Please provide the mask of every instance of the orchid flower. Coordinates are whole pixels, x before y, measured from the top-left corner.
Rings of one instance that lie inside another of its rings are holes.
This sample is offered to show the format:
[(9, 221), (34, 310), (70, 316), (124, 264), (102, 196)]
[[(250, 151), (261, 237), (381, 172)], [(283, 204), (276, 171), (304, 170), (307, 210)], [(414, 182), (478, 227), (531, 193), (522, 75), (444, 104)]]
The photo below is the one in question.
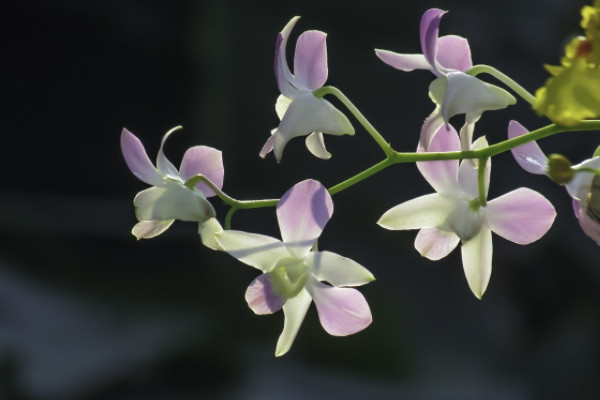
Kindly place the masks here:
[[(430, 84), (430, 97), (436, 105), (436, 110), (427, 118), (427, 123), (432, 125), (433, 129), (422, 131), (420, 142), (425, 149), (429, 147), (432, 137), (426, 136), (425, 132), (439, 132), (438, 127), (444, 123), (448, 125), (449, 119), (458, 114), (465, 114), (465, 125), (471, 125), (466, 128), (465, 134), (473, 132), (472, 125), (479, 120), (484, 111), (502, 109), (516, 102), (515, 98), (508, 92), (494, 85), (489, 84), (465, 73), (473, 66), (469, 44), (465, 38), (454, 35), (438, 36), (441, 18), (446, 12), (439, 9), (431, 9), (426, 11), (422, 17), (420, 25), (420, 41), (423, 54), (405, 54), (397, 53), (387, 50), (375, 49), (376, 55), (385, 63), (397, 69), (408, 72), (417, 69), (428, 70), (438, 77)], [(471, 138), (464, 138), (461, 142), (471, 145)]]
[(280, 162), (283, 150), (288, 141), (296, 137), (308, 135), (306, 145), (309, 151), (318, 158), (326, 159), (332, 156), (327, 151), (324, 144), (323, 132), (334, 135), (354, 135), (354, 129), (347, 117), (326, 100), (314, 96), (313, 92), (324, 85), (328, 75), (326, 40), (326, 33), (318, 31), (307, 31), (301, 34), (297, 41), (294, 60), (294, 75), (289, 69), (286, 58), (286, 45), (291, 32), (299, 17), (293, 17), (277, 36), (274, 66), (277, 84), (281, 94), (278, 98), (275, 106), (278, 117), (281, 121), (278, 127), (272, 130), (270, 135), (259, 155), (264, 158), (269, 152), (273, 151), (277, 161)]
[[(491, 275), (492, 261), (492, 232), (517, 244), (528, 244), (541, 238), (550, 227), (555, 217), (555, 212), (551, 203), (540, 194), (528, 188), (519, 188), (500, 197), (483, 204), (479, 198), (478, 185), (478, 172), (468, 160), (451, 160), (422, 162), (417, 163), (420, 172), (436, 192), (413, 199), (396, 206), (385, 212), (377, 223), (385, 228), (395, 230), (420, 229), (415, 241), (415, 247), (423, 256), (435, 261), (448, 255), (461, 242), (463, 268), (470, 289), (477, 298), (481, 298), (487, 287)], [(454, 128), (440, 129), (433, 138), (429, 151), (434, 152), (456, 151), (460, 149), (460, 141)], [(488, 163), (484, 176), (485, 196), (488, 190), (490, 166)], [(473, 145), (473, 149), (487, 146), (485, 137), (481, 137)]]
[[(545, 175), (564, 185), (572, 200), (575, 215), (579, 222), (582, 229), (586, 234), (600, 245), (600, 207), (598, 203), (598, 190), (600, 186), (600, 176), (591, 171), (600, 169), (600, 155), (586, 160), (575, 166), (569, 164), (565, 167), (561, 167), (561, 170), (567, 169), (570, 173), (559, 171), (560, 176), (567, 176), (563, 179), (556, 179), (556, 174), (550, 159), (545, 155), (536, 142), (532, 141), (512, 149), (513, 156), (521, 167), (532, 174)], [(509, 140), (527, 133), (529, 131), (516, 121), (510, 121), (508, 131)]]
[[(126, 164), (135, 176), (152, 187), (139, 192), (135, 197), (134, 202), (136, 216), (139, 222), (133, 227), (132, 234), (139, 239), (158, 236), (171, 226), (174, 220), (193, 221), (202, 224), (215, 217), (215, 211), (207, 198), (216, 195), (205, 183), (201, 182), (190, 188), (185, 184), (189, 179), (200, 174), (207, 178), (218, 188), (222, 188), (224, 172), (221, 152), (213, 148), (204, 146), (196, 146), (189, 149), (184, 154), (179, 171), (164, 155), (163, 148), (168, 137), (180, 127), (171, 130), (164, 135), (157, 157), (156, 166), (152, 164), (141, 141), (129, 131), (124, 128), (121, 134), (121, 148)], [(204, 242), (205, 235), (201, 225), (200, 231)], [(214, 223), (210, 222), (209, 226), (214, 228)]]
[(321, 324), (328, 334), (339, 336), (351, 335), (367, 327), (372, 319), (369, 307), (365, 299), (358, 290), (346, 287), (362, 285), (374, 280), (373, 274), (354, 261), (331, 252), (316, 250), (316, 242), (333, 212), (333, 204), (330, 195), (322, 184), (313, 180), (306, 180), (293, 186), (279, 201), (276, 212), (283, 241), (265, 235), (229, 230), (216, 234), (216, 239), (222, 249), (242, 262), (263, 271), (248, 287), (245, 297), (250, 308), (257, 314), (271, 314), (282, 308), (285, 316), (284, 327), (278, 341), (275, 354), (280, 357), (290, 349), (311, 302), (315, 302)]

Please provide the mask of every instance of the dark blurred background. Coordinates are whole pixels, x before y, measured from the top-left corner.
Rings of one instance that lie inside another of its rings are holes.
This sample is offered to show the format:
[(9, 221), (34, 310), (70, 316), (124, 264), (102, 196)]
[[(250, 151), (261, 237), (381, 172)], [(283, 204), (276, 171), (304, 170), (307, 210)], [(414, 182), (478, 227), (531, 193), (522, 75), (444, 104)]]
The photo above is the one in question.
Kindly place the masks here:
[[(153, 159), (165, 131), (178, 124), (185, 127), (168, 142), (167, 155), (177, 166), (185, 149), (198, 143), (224, 151), (225, 191), (238, 199), (277, 198), (296, 182), (311, 177), (331, 186), (382, 159), (379, 149), (358, 125), (356, 137), (325, 137), (333, 158), (327, 162), (311, 157), (300, 138), (289, 143), (280, 166), (270, 157), (262, 161), (257, 154), (278, 120), (273, 109), (278, 92), (272, 70), (275, 37), (293, 15), (302, 15), (288, 48), (302, 30), (317, 29), (328, 32), (329, 83), (342, 89), (398, 150), (413, 151), (421, 123), (433, 108), (426, 91), (432, 76), (427, 72), (401, 73), (378, 61), (373, 48), (420, 53), (418, 25), (422, 13), (431, 6), (451, 10), (442, 20), (441, 33), (468, 37), (475, 63), (492, 64), (533, 91), (547, 79), (542, 63), (558, 63), (564, 44), (579, 31), (579, 8), (587, 2), (571, 0), (405, 1), (390, 0), (356, 1), (95, 1), (54, 0), (3, 3), (0, 13), (0, 156), (4, 170), (0, 195), (0, 398), (12, 400), (191, 399), (583, 399), (600, 398), (600, 248), (579, 230), (566, 192), (543, 177), (526, 175), (507, 153), (494, 158), (490, 199), (524, 184), (541, 192), (555, 204), (559, 217), (545, 238), (524, 248), (495, 236), (492, 281), (482, 301), (477, 300), (466, 287), (458, 250), (437, 263), (421, 258), (412, 245), (416, 232), (387, 232), (374, 224), (382, 213), (395, 204), (431, 191), (413, 165), (395, 166), (334, 197), (335, 211), (319, 246), (359, 261), (379, 279), (361, 289), (371, 305), (374, 321), (367, 330), (346, 338), (332, 338), (323, 331), (312, 306), (290, 353), (279, 360), (272, 355), (283, 324), (283, 313), (257, 318), (244, 303), (244, 290), (258, 272), (224, 254), (210, 251), (198, 241), (195, 224), (178, 222), (159, 238), (139, 242), (129, 233), (135, 222), (132, 201), (135, 194), (147, 186), (132, 176), (120, 154), (119, 135), (124, 126), (140, 137)], [(495, 143), (505, 138), (508, 119), (517, 119), (531, 129), (547, 124), (520, 101), (508, 110), (485, 114), (476, 131)], [(592, 132), (553, 137), (541, 143), (545, 151), (560, 151), (576, 162), (589, 157), (600, 141)], [(273, 209), (236, 213), (233, 227), (278, 236)], [(218, 200), (213, 202), (222, 218), (227, 210)]]

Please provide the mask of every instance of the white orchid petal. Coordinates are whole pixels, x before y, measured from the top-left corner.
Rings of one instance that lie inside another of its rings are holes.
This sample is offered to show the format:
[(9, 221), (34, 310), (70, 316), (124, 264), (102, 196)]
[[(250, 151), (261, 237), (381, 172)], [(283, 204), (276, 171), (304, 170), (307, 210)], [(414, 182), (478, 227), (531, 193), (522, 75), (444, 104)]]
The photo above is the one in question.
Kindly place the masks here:
[(217, 241), (215, 235), (224, 231), (219, 221), (215, 218), (210, 218), (205, 222), (199, 224), (198, 228), (198, 232), (200, 236), (202, 243), (207, 247), (213, 250), (220, 251), (224, 251)]
[(271, 314), (281, 309), (286, 299), (277, 295), (272, 291), (270, 279), (270, 274), (262, 274), (255, 278), (248, 287), (245, 294), (245, 298), (250, 308), (255, 314), (260, 315)]
[(298, 96), (294, 98), (284, 115), (275, 135), (273, 145), (274, 154), (277, 160), (280, 160), (285, 146), (289, 140), (299, 136), (304, 136), (314, 132), (321, 132), (334, 135), (354, 135), (354, 128), (346, 116), (325, 99), (315, 97), (312, 93), (306, 93)]
[(136, 216), (140, 221), (145, 220), (166, 220), (175, 219), (183, 221), (188, 221), (203, 222), (216, 215), (215, 210), (201, 192), (189, 189), (179, 182), (167, 181), (160, 187), (152, 187), (138, 193), (134, 199), (134, 204), (136, 208)]
[(508, 106), (516, 103), (516, 99), (508, 92), (498, 87), (484, 82), (475, 77), (471, 76), (459, 71), (453, 71), (444, 76), (438, 78), (431, 83), (430, 88), (430, 94), (435, 103), (442, 105), (442, 114), (446, 122), (455, 115), (462, 114), (467, 114), (467, 122), (472, 123), (476, 122), (484, 111), (502, 109)]
[[(447, 193), (455, 191), (455, 187), (458, 181), (458, 160), (448, 160), (446, 161), (429, 161), (416, 163), (419, 170), (428, 183), (439, 193)], [(458, 135), (452, 126), (449, 124), (449, 131), (444, 124), (441, 124), (435, 135), (431, 141), (428, 152), (437, 152), (460, 151), (460, 143)], [(418, 152), (423, 152), (423, 148), (419, 147)]]
[(463, 243), (461, 248), (463, 267), (466, 278), (469, 286), (474, 295), (480, 299), (486, 290), (491, 276), (492, 266), (492, 256), (493, 250), (491, 229), (483, 226), (477, 235), (471, 239)]
[(279, 357), (287, 353), (291, 347), (312, 300), (310, 294), (303, 288), (300, 293), (293, 298), (287, 300), (283, 306), (284, 316), (285, 314), (284, 328), (278, 340), (276, 348), (275, 355)]
[(466, 38), (454, 35), (446, 35), (438, 38), (437, 45), (438, 47), (436, 61), (447, 70), (456, 70), (464, 72), (471, 68), (473, 65), (471, 57), (470, 47)]
[(405, 202), (392, 208), (383, 214), (377, 223), (384, 228), (394, 230), (400, 230), (417, 229), (429, 227), (437, 227), (445, 221), (453, 208), (453, 204), (452, 200), (437, 193), (426, 195)]
[(172, 179), (180, 179), (179, 173), (174, 165), (168, 160), (164, 154), (164, 146), (168, 138), (175, 132), (182, 127), (177, 127), (170, 130), (163, 136), (159, 150), (156, 163), (158, 170), (164, 177), (168, 177)]
[[(534, 174), (543, 175), (547, 174), (547, 167), (548, 159), (534, 140), (527, 143), (511, 149), (512, 154), (519, 165), (528, 172)], [(528, 130), (515, 120), (509, 122), (508, 133), (508, 138), (510, 139), (518, 137), (528, 133)]]
[(268, 272), (276, 265), (279, 260), (292, 256), (287, 249), (284, 243), (274, 238), (268, 236), (240, 231), (230, 230), (226, 230), (215, 234), (215, 239), (221, 248), (235, 258), (244, 263), (260, 270), (264, 272)]
[[(223, 188), (224, 173), (224, 169), (222, 156), (222, 152), (213, 148), (205, 146), (195, 146), (188, 149), (183, 156), (180, 168), (180, 176), (184, 182), (196, 175), (200, 174), (208, 179), (219, 189)], [(207, 197), (211, 197), (216, 194), (205, 182), (199, 182), (195, 187)]]
[(290, 70), (287, 62), (286, 53), (287, 42), (293, 28), (300, 17), (296, 16), (291, 19), (277, 37), (276, 44), (274, 66), (275, 75), (278, 86), (281, 93), (290, 98), (293, 98), (298, 92), (296, 81)]
[(277, 128), (275, 128), (271, 130), (271, 134), (263, 146), (260, 152), (259, 151), (259, 156), (264, 159), (268, 153), (270, 153), (273, 149), (273, 144), (275, 137), (275, 133), (277, 132)]
[(153, 238), (161, 234), (165, 231), (172, 225), (175, 220), (171, 219), (172, 220), (146, 220), (140, 221), (136, 224), (132, 230), (132, 234), (139, 240)]
[(305, 260), (306, 264), (312, 271), (313, 276), (320, 281), (325, 281), (336, 287), (347, 286), (359, 286), (370, 282), (375, 279), (370, 271), (356, 262), (352, 260), (334, 253), (325, 251), (319, 252), (311, 252)]
[[(437, 105), (434, 110), (426, 119), (421, 127), (420, 136), (418, 147), (418, 151), (429, 151), (429, 147), (432, 141), (435, 136), (441, 129), (444, 124), (444, 119), (441, 113), (441, 106)], [(454, 128), (449, 124), (447, 124), (446, 130), (454, 130)]]
[(313, 180), (305, 180), (295, 185), (281, 197), (276, 210), (283, 241), (290, 250), (299, 257), (303, 257), (307, 255), (333, 213), (333, 202), (327, 190), (320, 182)]
[(137, 178), (146, 183), (152, 185), (160, 185), (164, 181), (162, 177), (150, 160), (141, 141), (138, 138), (125, 128), (123, 128), (120, 139), (120, 143), (123, 156), (127, 165), (131, 171)]
[(415, 247), (423, 257), (425, 257), (431, 260), (438, 260), (445, 257), (454, 250), (460, 241), (460, 238), (453, 232), (445, 231), (434, 228), (421, 228), (418, 233), (415, 240)]
[(331, 154), (327, 151), (325, 146), (323, 132), (314, 132), (307, 137), (305, 143), (309, 151), (315, 156), (322, 159), (327, 159), (331, 158)]
[(328, 73), (326, 40), (327, 34), (320, 31), (311, 30), (304, 32), (299, 36), (296, 44), (294, 60), (294, 73), (296, 80), (311, 91), (313, 91), (323, 86), (327, 79)]
[(423, 54), (404, 54), (393, 52), (388, 50), (376, 49), (375, 52), (377, 56), (380, 60), (396, 69), (408, 72), (412, 71), (416, 69), (423, 70), (432, 70), (432, 65), (428, 62)]
[(279, 95), (276, 102), (275, 106), (275, 110), (279, 120), (282, 120), (286, 112), (293, 100), (283, 95)]
[(317, 308), (320, 322), (325, 331), (331, 335), (338, 336), (346, 336), (360, 331), (366, 328), (372, 321), (372, 315), (368, 304), (365, 298), (358, 290), (351, 288), (343, 288), (333, 287), (313, 281), (311, 285), (307, 285), (307, 289), (311, 295)]
[(544, 196), (528, 188), (519, 188), (495, 199), (489, 201), (485, 210), (486, 218), (489, 225), (493, 232), (506, 239), (519, 244), (528, 244), (541, 238), (550, 228), (555, 218), (556, 214), (554, 207)]

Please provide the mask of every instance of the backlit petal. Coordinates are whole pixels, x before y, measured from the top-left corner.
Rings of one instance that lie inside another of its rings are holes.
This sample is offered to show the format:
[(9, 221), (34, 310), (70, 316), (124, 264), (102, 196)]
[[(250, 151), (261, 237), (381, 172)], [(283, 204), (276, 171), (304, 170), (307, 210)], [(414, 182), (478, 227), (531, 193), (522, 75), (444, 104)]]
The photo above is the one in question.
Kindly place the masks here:
[[(205, 146), (195, 146), (185, 151), (180, 168), (180, 175), (183, 181), (186, 181), (194, 175), (201, 174), (210, 180), (217, 188), (221, 189), (223, 185), (224, 175), (224, 170), (222, 156), (222, 152), (213, 148)], [(215, 195), (214, 191), (203, 182), (199, 182), (196, 186), (207, 198)]]
[[(436, 104), (436, 107), (432, 113), (428, 116), (421, 127), (420, 136), (418, 147), (418, 151), (428, 151), (431, 141), (433, 138), (439, 131), (444, 124), (444, 120), (441, 111), (441, 106)], [(454, 129), (449, 123), (446, 129)]]
[(223, 232), (215, 234), (216, 241), (221, 247), (225, 251), (242, 262), (264, 272), (269, 272), (277, 263), (281, 258), (291, 257), (291, 255), (283, 243), (277, 239), (264, 235), (232, 230), (224, 230)]
[(281, 309), (285, 302), (285, 298), (278, 296), (271, 291), (270, 275), (265, 273), (260, 275), (252, 281), (252, 282), (248, 287), (245, 294), (245, 298), (251, 310), (256, 314), (260, 315), (271, 314)]
[(509, 93), (503, 89), (493, 85), (485, 83), (477, 78), (458, 71), (448, 73), (448, 74), (433, 81), (430, 86), (430, 92), (433, 99), (436, 103), (442, 105), (442, 114), (446, 122), (455, 115), (462, 114), (466, 114), (467, 122), (471, 123), (476, 122), (484, 111), (491, 110), (496, 110), (505, 108), (509, 105), (516, 103), (516, 99)]
[(182, 127), (177, 127), (170, 130), (163, 136), (159, 150), (157, 158), (157, 168), (159, 173), (172, 179), (180, 179), (179, 174), (175, 166), (168, 160), (164, 154), (164, 146), (167, 140), (170, 136), (172, 134)]
[(375, 279), (371, 273), (363, 266), (352, 260), (334, 253), (325, 251), (319, 252), (311, 252), (305, 261), (307, 266), (312, 269), (313, 276), (320, 281), (325, 281), (336, 287), (345, 286), (359, 286), (370, 282)]
[(358, 290), (351, 288), (341, 288), (333, 287), (314, 281), (312, 285), (307, 285), (307, 289), (313, 298), (318, 311), (319, 319), (325, 331), (331, 335), (338, 336), (344, 336), (356, 333), (366, 328), (372, 321), (372, 315), (368, 304), (365, 298)]
[(322, 132), (314, 132), (307, 136), (305, 143), (309, 151), (315, 156), (322, 159), (328, 159), (332, 156), (326, 149), (324, 142), (324, 137)]
[(307, 135), (313, 132), (321, 132), (334, 135), (354, 135), (354, 128), (346, 116), (325, 99), (317, 98), (310, 93), (297, 96), (289, 106), (279, 126), (274, 138), (273, 145), (273, 151), (278, 162), (281, 158), (283, 150), (288, 141), (295, 137)]
[(202, 243), (207, 247), (213, 250), (220, 251), (225, 251), (218, 243), (215, 236), (218, 233), (224, 232), (222, 227), (216, 218), (210, 218), (205, 222), (199, 224), (198, 228), (198, 232), (200, 236)]
[(549, 201), (539, 193), (527, 188), (519, 188), (495, 199), (488, 202), (485, 212), (487, 221), (493, 232), (506, 239), (519, 244), (527, 244), (539, 239), (548, 231), (552, 224), (556, 215), (555, 209)]
[(429, 64), (433, 66), (432, 72), (439, 76), (440, 73), (436, 64), (436, 59), (438, 47), (438, 42), (439, 26), (442, 16), (447, 12), (437, 9), (429, 9), (423, 14), (420, 24), (420, 37), (421, 47), (424, 55)]
[[(547, 164), (548, 160), (546, 156), (542, 151), (535, 141), (532, 141), (511, 149), (512, 154), (519, 165), (529, 173), (544, 175), (547, 173)], [(509, 122), (508, 133), (508, 138), (510, 139), (521, 136), (524, 134), (528, 133), (528, 130), (515, 120)]]
[(279, 119), (282, 120), (288, 108), (292, 101), (292, 99), (284, 96), (285, 95), (279, 95), (276, 101), (275, 108), (276, 113)]
[(268, 153), (270, 153), (273, 149), (273, 144), (275, 137), (275, 133), (277, 132), (277, 128), (276, 128), (271, 131), (271, 136), (269, 136), (258, 155), (262, 158), (265, 158)]
[(464, 72), (472, 67), (471, 52), (467, 39), (454, 35), (447, 35), (438, 38), (437, 47), (438, 45), (437, 56), (437, 60), (440, 65), (449, 70), (456, 70)]
[(277, 215), (283, 241), (290, 250), (299, 257), (305, 257), (310, 250), (333, 213), (333, 202), (327, 190), (320, 182), (313, 180), (306, 180), (295, 185), (284, 194), (277, 205)]
[(140, 221), (136, 224), (132, 230), (132, 233), (138, 240), (143, 239), (147, 239), (155, 237), (161, 234), (169, 228), (175, 220), (171, 219), (172, 220), (146, 220)]
[[(428, 183), (439, 193), (446, 193), (455, 191), (458, 180), (458, 160), (448, 160), (446, 161), (436, 161), (418, 162), (416, 163), (419, 170)], [(441, 124), (434, 136), (429, 147), (429, 152), (437, 152), (460, 151), (460, 143), (458, 135), (452, 126), (448, 124), (449, 131), (445, 124)], [(418, 153), (423, 152), (422, 148), (418, 148)]]
[(434, 228), (424, 228), (419, 230), (415, 240), (415, 247), (423, 257), (425, 257), (431, 260), (438, 260), (448, 255), (458, 244), (460, 240), (458, 236), (453, 232), (445, 231)]
[(432, 67), (423, 54), (404, 54), (393, 52), (388, 50), (376, 49), (375, 52), (377, 56), (380, 60), (396, 69), (408, 72), (418, 69), (423, 70), (430, 70)]
[(469, 286), (475, 296), (480, 299), (484, 293), (488, 285), (490, 279), (492, 267), (492, 255), (493, 251), (491, 230), (483, 226), (477, 235), (471, 239), (463, 243), (461, 248), (463, 267), (466, 278)]
[(150, 185), (160, 185), (163, 180), (161, 176), (150, 160), (141, 141), (134, 135), (125, 128), (123, 128), (120, 139), (120, 143), (123, 156), (128, 167), (135, 176), (142, 181)]
[(276, 356), (281, 356), (287, 353), (291, 347), (312, 300), (310, 295), (304, 288), (296, 297), (287, 300), (283, 306), (283, 310), (285, 315), (284, 328), (278, 340), (275, 353)]
[(162, 187), (152, 187), (138, 193), (134, 199), (134, 204), (136, 208), (136, 216), (140, 221), (145, 220), (165, 220), (176, 219), (182, 221), (186, 221), (203, 222), (216, 215), (215, 210), (202, 193), (196, 190), (191, 190), (179, 182), (167, 181)]
[(452, 200), (437, 193), (426, 195), (405, 202), (392, 208), (383, 214), (377, 223), (381, 226), (387, 229), (396, 230), (419, 229), (429, 227), (437, 227), (445, 221), (453, 208), (453, 204)]
[(326, 82), (328, 74), (327, 55), (326, 39), (327, 35), (323, 32), (313, 30), (302, 33), (298, 38), (296, 45), (294, 61), (294, 75), (297, 81), (307, 88), (313, 91), (321, 87)]
[(277, 37), (275, 49), (274, 70), (278, 87), (281, 93), (287, 97), (292, 98), (298, 93), (298, 89), (295, 88), (295, 80), (289, 68), (286, 57), (286, 47), (291, 31), (300, 17), (296, 16), (291, 19)]

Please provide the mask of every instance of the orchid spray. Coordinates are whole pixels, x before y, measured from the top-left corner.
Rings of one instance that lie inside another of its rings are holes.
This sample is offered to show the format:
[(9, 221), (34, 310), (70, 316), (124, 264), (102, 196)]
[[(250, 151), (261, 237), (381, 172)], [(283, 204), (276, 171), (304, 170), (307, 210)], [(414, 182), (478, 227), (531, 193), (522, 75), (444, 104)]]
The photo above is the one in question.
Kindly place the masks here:
[[(259, 154), (263, 159), (272, 152), (277, 163), (283, 161), (284, 147), (295, 145), (295, 137), (306, 136), (306, 148), (316, 157), (330, 159), (323, 135), (355, 135), (355, 126), (361, 126), (383, 152), (383, 160), (329, 188), (312, 178), (295, 184), (278, 199), (238, 200), (223, 191), (224, 170), (221, 151), (200, 145), (186, 150), (179, 170), (163, 155), (163, 145), (178, 126), (164, 135), (155, 165), (150, 161), (140, 140), (125, 128), (121, 134), (121, 148), (126, 164), (136, 177), (152, 187), (139, 192), (133, 201), (138, 222), (131, 232), (139, 239), (153, 238), (164, 232), (176, 220), (197, 223), (202, 243), (211, 249), (223, 252), (260, 272), (246, 289), (245, 298), (250, 309), (259, 316), (283, 310), (284, 324), (274, 352), (278, 357), (288, 352), (313, 301), (321, 324), (330, 335), (343, 336), (357, 333), (371, 324), (373, 318), (366, 298), (355, 288), (375, 280), (371, 272), (358, 262), (319, 247), (319, 238), (325, 235), (334, 209), (333, 196), (396, 164), (414, 163), (435, 192), (412, 199), (397, 199), (399, 204), (382, 213), (377, 225), (390, 230), (418, 230), (414, 245), (419, 254), (430, 260), (440, 260), (460, 245), (463, 269), (469, 289), (479, 300), (485, 293), (493, 273), (492, 233), (522, 246), (541, 239), (552, 226), (556, 213), (552, 203), (538, 192), (522, 186), (488, 201), (492, 157), (509, 151), (527, 172), (545, 176), (565, 187), (572, 199), (575, 216), (585, 233), (600, 244), (600, 151), (590, 154), (590, 158), (574, 165), (563, 155), (546, 155), (536, 142), (559, 133), (600, 130), (600, 23), (600, 0), (582, 8), (582, 34), (568, 43), (560, 66), (546, 66), (551, 76), (533, 95), (508, 76), (488, 65), (473, 65), (469, 41), (457, 35), (439, 35), (441, 19), (448, 11), (432, 8), (421, 17), (419, 38), (422, 54), (410, 54), (378, 49), (375, 55), (387, 65), (404, 72), (426, 70), (435, 76), (427, 91), (435, 109), (425, 119), (420, 132), (414, 134), (416, 152), (398, 152), (337, 87), (324, 86), (328, 77), (327, 34), (313, 29), (300, 34), (296, 43), (292, 69), (288, 66), (287, 44), (300, 17), (293, 17), (275, 38), (274, 75), (280, 94), (274, 107), (280, 122), (269, 134)], [(520, 100), (552, 123), (530, 131), (514, 120), (500, 128), (509, 134), (507, 139), (490, 145), (485, 136), (474, 137), (476, 124), (487, 113), (514, 105)], [(237, 211), (274, 207), (282, 238), (255, 233), (231, 228)], [(218, 216), (210, 200), (216, 196), (230, 208), (224, 216)], [(484, 73), (497, 79), (495, 85), (479, 78)], [(463, 121), (459, 132), (453, 127), (456, 118)]]

